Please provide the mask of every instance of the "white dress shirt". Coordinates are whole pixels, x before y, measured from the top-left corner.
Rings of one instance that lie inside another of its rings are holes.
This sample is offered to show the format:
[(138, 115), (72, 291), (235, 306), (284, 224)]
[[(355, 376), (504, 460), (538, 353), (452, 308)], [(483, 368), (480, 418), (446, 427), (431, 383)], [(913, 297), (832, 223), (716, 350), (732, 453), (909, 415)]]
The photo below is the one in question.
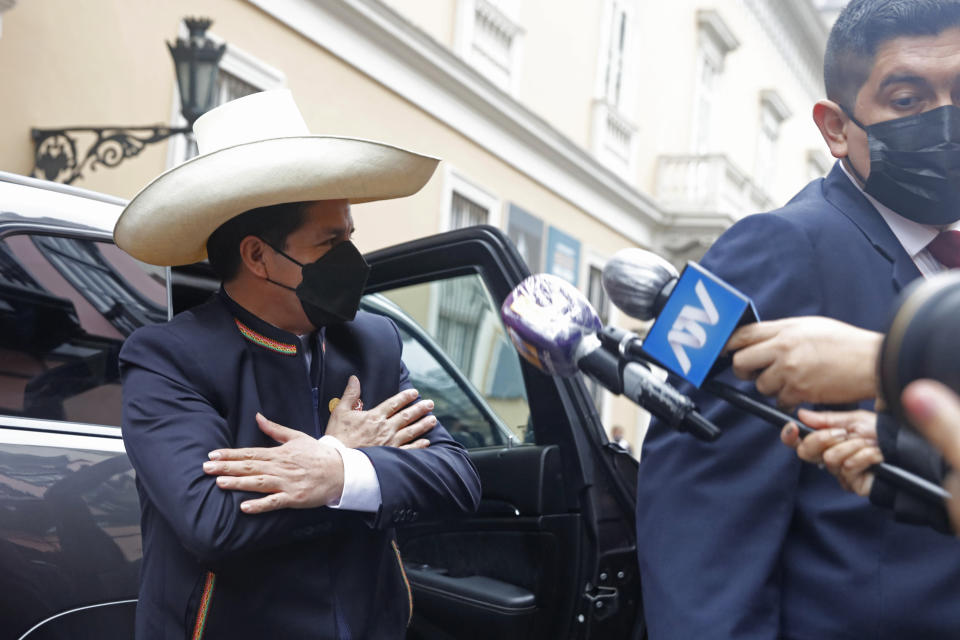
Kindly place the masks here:
[[(367, 512), (378, 512), (382, 499), (379, 483), (375, 470), (369, 458), (361, 450), (346, 447), (340, 440), (330, 434), (320, 437), (319, 442), (333, 447), (340, 454), (344, 469), (343, 490), (339, 499), (330, 502), (326, 505), (331, 508)], [(299, 336), (306, 359), (306, 367), (308, 378), (313, 354), (308, 335)]]
[(941, 228), (933, 225), (924, 225), (901, 216), (869, 194), (865, 192), (842, 161), (840, 166), (848, 178), (876, 209), (925, 278), (947, 269), (927, 250), (927, 245), (943, 230), (960, 229), (960, 220), (954, 223)]

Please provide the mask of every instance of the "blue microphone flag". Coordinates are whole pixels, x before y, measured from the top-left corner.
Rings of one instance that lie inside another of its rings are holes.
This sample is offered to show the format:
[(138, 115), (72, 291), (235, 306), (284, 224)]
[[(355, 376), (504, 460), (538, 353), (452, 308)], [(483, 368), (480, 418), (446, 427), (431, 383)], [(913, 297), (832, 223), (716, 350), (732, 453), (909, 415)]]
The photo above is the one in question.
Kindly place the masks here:
[(643, 343), (644, 351), (663, 366), (697, 387), (701, 385), (713, 367), (730, 336), (739, 325), (757, 320), (756, 310), (750, 299), (696, 263), (688, 262), (665, 305), (655, 321)]

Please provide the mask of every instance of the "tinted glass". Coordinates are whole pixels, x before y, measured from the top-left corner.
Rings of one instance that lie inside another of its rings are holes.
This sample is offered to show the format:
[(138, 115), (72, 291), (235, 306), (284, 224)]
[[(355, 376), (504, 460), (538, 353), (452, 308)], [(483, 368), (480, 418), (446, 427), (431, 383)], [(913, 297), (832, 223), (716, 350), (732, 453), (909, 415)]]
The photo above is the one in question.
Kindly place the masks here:
[[(57, 613), (93, 603), (112, 602), (136, 597), (141, 551), (138, 504), (132, 468), (123, 452), (73, 448), (81, 438), (32, 434), (34, 440), (72, 439), (69, 447), (46, 446), (0, 443), (0, 584), (0, 626), (3, 637), (19, 638), (26, 630)], [(98, 615), (111, 623), (113, 631), (94, 636), (88, 633), (71, 636), (60, 624), (61, 635), (50, 636), (49, 629), (30, 637), (133, 637), (129, 610), (121, 608), (100, 611)], [(90, 446), (103, 438), (82, 438)]]
[(166, 289), (163, 269), (140, 264), (109, 243), (39, 235), (17, 235), (0, 240), (0, 414), (120, 426), (120, 398), (117, 358), (123, 339), (140, 326), (166, 320)]
[(410, 372), (412, 381), (423, 397), (433, 399), (436, 405), (435, 414), (456, 439), (469, 448), (533, 441), (533, 432), (527, 428), (530, 413), (518, 357), (504, 331), (498, 312), (479, 276), (470, 275), (394, 289), (367, 299), (367, 309), (392, 317), (399, 326), (404, 345), (403, 359)]

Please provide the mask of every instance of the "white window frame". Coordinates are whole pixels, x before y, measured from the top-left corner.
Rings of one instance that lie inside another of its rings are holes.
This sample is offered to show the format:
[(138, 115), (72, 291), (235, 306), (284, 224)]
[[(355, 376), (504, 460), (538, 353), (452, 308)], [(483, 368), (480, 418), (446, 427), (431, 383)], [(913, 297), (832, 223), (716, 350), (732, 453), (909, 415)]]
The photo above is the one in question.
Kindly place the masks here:
[(452, 212), (453, 194), (457, 193), (485, 209), (487, 213), (487, 219), (484, 223), (500, 228), (502, 219), (502, 203), (500, 198), (466, 178), (452, 166), (446, 164), (444, 168), (442, 213), (439, 231), (448, 231), (452, 229)]
[[(591, 149), (595, 157), (608, 168), (629, 180), (636, 166), (637, 144), (637, 128), (628, 115), (634, 113), (639, 76), (633, 64), (636, 59), (636, 32), (634, 2), (630, 0), (605, 0), (601, 20), (600, 46), (597, 64), (592, 113)], [(619, 14), (624, 16), (626, 36), (620, 62), (620, 86), (616, 103), (611, 100), (609, 82), (610, 51), (616, 37), (614, 17)], [(619, 132), (626, 142), (619, 139), (613, 132)]]
[(772, 187), (777, 177), (777, 159), (778, 141), (782, 123), (793, 114), (780, 95), (774, 89), (767, 89), (760, 92), (760, 103), (756, 159), (754, 171), (754, 179), (767, 194), (775, 191)]
[[(519, 12), (520, 0), (457, 0), (457, 8), (454, 39), (455, 51), (476, 70), (511, 96), (515, 96), (519, 87), (523, 55), (524, 30), (519, 23)], [(476, 18), (478, 11), (482, 11), (495, 20), (508, 34), (511, 40), (510, 44), (508, 77), (505, 83), (503, 78), (495, 77), (484, 70), (487, 64), (474, 49), (476, 42)]]
[[(636, 34), (637, 32), (635, 4), (632, 0), (605, 0), (602, 11), (600, 45), (594, 94), (596, 99), (605, 101), (612, 107), (628, 114), (635, 106), (635, 93), (637, 86), (637, 75), (635, 71)], [(614, 14), (619, 12), (624, 14), (626, 25), (626, 38), (621, 63), (621, 81), (618, 101), (611, 102), (608, 90), (607, 75), (610, 49), (615, 35), (612, 30)]]
[[(249, 53), (229, 43), (219, 64), (220, 69), (261, 90), (281, 89), (287, 86), (287, 78), (283, 72)], [(182, 162), (186, 153), (188, 140), (184, 135), (178, 135), (171, 138), (167, 148), (166, 166), (168, 169)], [(174, 81), (170, 123), (173, 128), (187, 127), (187, 122), (181, 112), (181, 102), (178, 83)], [(225, 39), (212, 32), (207, 32), (206, 36), (217, 45), (225, 44)], [(190, 34), (185, 23), (181, 20), (178, 31), (178, 37), (185, 38)]]
[[(450, 164), (443, 163), (442, 211), (439, 232), (452, 231), (452, 214), (453, 194), (457, 193), (473, 202), (486, 210), (487, 216), (486, 224), (500, 228), (502, 215), (502, 202), (500, 198), (467, 179)], [(438, 296), (439, 288), (437, 283), (433, 283), (428, 305), (426, 326), (433, 336), (437, 334), (437, 320), (439, 316)]]
[[(726, 56), (740, 45), (739, 41), (716, 10), (698, 10), (698, 50), (695, 68), (695, 90), (692, 126), (691, 149), (694, 154), (704, 154), (712, 151), (712, 137), (713, 129), (712, 122), (713, 102), (719, 93), (717, 85), (721, 82)], [(713, 69), (715, 74), (712, 87), (705, 86), (703, 80), (705, 66)], [(705, 122), (701, 122), (704, 102), (711, 103)]]

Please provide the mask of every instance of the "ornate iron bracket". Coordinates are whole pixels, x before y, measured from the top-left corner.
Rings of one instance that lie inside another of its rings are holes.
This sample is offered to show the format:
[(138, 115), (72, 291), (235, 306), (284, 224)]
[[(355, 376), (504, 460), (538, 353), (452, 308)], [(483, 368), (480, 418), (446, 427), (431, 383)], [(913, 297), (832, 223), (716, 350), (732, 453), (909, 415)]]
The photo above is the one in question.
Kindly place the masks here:
[[(117, 166), (125, 159), (136, 156), (148, 145), (160, 142), (175, 135), (189, 133), (191, 128), (172, 128), (164, 126), (142, 127), (79, 127), (63, 129), (30, 129), (35, 148), (35, 165), (32, 173), (34, 177), (70, 184), (80, 177), (88, 169), (93, 171), (99, 166), (110, 168)], [(86, 149), (82, 158), (78, 153), (78, 141), (75, 134), (92, 134), (94, 139)]]

